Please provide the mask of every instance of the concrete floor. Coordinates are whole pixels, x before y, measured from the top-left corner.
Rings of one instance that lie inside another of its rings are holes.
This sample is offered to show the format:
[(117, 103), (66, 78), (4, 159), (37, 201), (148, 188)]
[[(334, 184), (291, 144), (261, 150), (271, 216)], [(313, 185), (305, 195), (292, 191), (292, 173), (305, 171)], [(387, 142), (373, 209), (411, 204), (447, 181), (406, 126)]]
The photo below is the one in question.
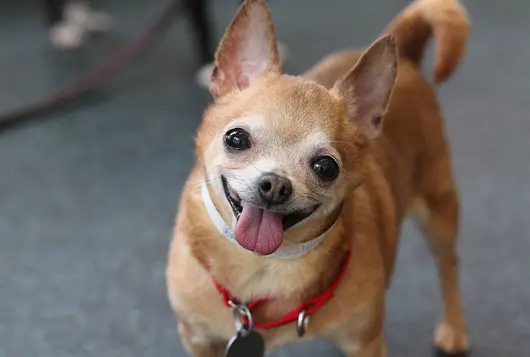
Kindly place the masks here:
[[(195, 59), (187, 24), (181, 23), (136, 65), (90, 97), (85, 105), (0, 135), (0, 357), (135, 356), (177, 357), (185, 355), (176, 333), (176, 326), (165, 295), (164, 275), (166, 252), (180, 188), (192, 163), (193, 135), (210, 96), (194, 84)], [(529, 104), (530, 78), (529, 3), (524, 0), (489, 2), (470, 0), (466, 2), (473, 22), (472, 34), (466, 59), (454, 79), (440, 89), (463, 205), (461, 244), (463, 294), (475, 357), (525, 357), (530, 355), (530, 223)], [(83, 50), (68, 54), (56, 53), (47, 45), (39, 7), (28, 0), (0, 4), (0, 108), (2, 112), (37, 99), (100, 62), (112, 50), (145, 27), (162, 6), (161, 2), (134, 0), (98, 1), (115, 16), (117, 28), (109, 35), (92, 39)], [(377, 0), (365, 1), (341, 0), (291, 0), (272, 2), (280, 39), (289, 45), (293, 55), (287, 69), (292, 73), (300, 72), (318, 60), (324, 53), (342, 47), (369, 44), (408, 0)], [(395, 278), (388, 300), (387, 333), (389, 356), (429, 356), (432, 330), (440, 307), (435, 270), (417, 230), (406, 224)], [(340, 356), (335, 348), (320, 340), (279, 349), (272, 356)], [(226, 25), (238, 5), (236, 0), (216, 0), (216, 20), (220, 29)], [(426, 59), (427, 71), (431, 66), (431, 58)]]

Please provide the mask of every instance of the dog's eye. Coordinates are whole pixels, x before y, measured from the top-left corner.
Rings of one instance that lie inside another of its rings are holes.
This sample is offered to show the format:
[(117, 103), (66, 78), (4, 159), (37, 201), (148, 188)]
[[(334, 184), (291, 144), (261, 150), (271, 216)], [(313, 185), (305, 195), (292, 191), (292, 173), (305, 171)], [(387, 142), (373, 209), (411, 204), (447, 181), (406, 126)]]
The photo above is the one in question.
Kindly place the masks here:
[(233, 150), (240, 150), (238, 151), (249, 149), (251, 146), (250, 142), (249, 135), (245, 130), (239, 128), (235, 128), (230, 130), (225, 133), (224, 142), (227, 147)]
[(334, 180), (338, 175), (340, 170), (338, 164), (335, 159), (330, 156), (324, 156), (316, 159), (312, 164), (313, 169), (318, 175), (321, 179), (328, 182)]

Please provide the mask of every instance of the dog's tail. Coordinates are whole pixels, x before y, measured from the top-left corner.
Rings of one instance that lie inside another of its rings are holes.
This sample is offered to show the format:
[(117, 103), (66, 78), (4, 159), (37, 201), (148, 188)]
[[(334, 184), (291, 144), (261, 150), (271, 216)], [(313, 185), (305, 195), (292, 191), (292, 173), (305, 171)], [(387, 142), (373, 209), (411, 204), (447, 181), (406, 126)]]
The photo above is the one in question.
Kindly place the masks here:
[(469, 22), (466, 10), (459, 0), (415, 0), (392, 20), (385, 32), (393, 35), (397, 44), (400, 56), (413, 62), (419, 67), (421, 63), (427, 43), (433, 33), (437, 40), (435, 54), (435, 66), (434, 73), (436, 83), (442, 83), (452, 74), (464, 53), (467, 41), (469, 29)]

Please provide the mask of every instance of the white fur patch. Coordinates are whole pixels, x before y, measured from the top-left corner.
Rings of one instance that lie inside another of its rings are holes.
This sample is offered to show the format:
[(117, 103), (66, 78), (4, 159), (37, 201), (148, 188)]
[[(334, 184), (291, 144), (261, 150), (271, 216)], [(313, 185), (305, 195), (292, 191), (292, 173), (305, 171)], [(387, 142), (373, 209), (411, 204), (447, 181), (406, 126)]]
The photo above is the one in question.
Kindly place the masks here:
[(241, 117), (234, 119), (225, 129), (225, 133), (228, 129), (239, 127), (244, 129), (248, 131), (251, 136), (255, 136), (265, 129), (265, 117), (258, 115), (252, 115), (248, 116)]
[(347, 342), (342, 344), (341, 345), (341, 349), (342, 347), (343, 351), (349, 354), (357, 354), (360, 350), (360, 345), (359, 343), (351, 342)]
[(340, 157), (334, 149), (329, 137), (325, 132), (318, 129), (313, 132), (294, 146), (289, 150), (296, 150), (291, 154), (296, 155), (304, 155), (308, 156), (314, 153), (314, 152), (322, 150), (323, 153), (331, 155), (340, 163)]
[(307, 152), (313, 148), (323, 148), (327, 149), (331, 146), (328, 135), (324, 132), (319, 130), (313, 132), (299, 143), (299, 149)]
[(263, 159), (245, 168), (234, 171), (234, 175), (237, 175), (237, 177), (231, 179), (229, 176), (227, 179), (230, 185), (243, 199), (249, 196), (253, 193), (248, 191), (254, 190), (255, 183), (258, 179), (263, 173), (272, 172), (278, 172), (278, 164), (275, 160), (267, 158), (268, 159)]

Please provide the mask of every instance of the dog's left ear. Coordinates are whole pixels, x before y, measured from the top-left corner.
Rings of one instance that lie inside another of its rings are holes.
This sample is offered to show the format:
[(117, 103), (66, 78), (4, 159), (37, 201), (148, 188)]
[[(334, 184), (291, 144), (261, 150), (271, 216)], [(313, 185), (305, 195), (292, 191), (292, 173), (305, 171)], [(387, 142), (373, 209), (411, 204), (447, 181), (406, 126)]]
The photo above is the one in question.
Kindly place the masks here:
[(395, 43), (391, 36), (387, 35), (375, 41), (364, 53), (349, 73), (335, 84), (332, 91), (347, 102), (349, 116), (356, 124), (360, 130), (370, 138), (374, 138), (380, 133), (382, 125), (382, 118), (386, 111), (389, 100), (397, 75), (397, 51)]
[(275, 32), (271, 12), (265, 0), (246, 0), (239, 9), (223, 37), (217, 50), (210, 88), (211, 93), (216, 98), (236, 90), (242, 90), (249, 86), (254, 80), (267, 71), (279, 71), (280, 63)]

